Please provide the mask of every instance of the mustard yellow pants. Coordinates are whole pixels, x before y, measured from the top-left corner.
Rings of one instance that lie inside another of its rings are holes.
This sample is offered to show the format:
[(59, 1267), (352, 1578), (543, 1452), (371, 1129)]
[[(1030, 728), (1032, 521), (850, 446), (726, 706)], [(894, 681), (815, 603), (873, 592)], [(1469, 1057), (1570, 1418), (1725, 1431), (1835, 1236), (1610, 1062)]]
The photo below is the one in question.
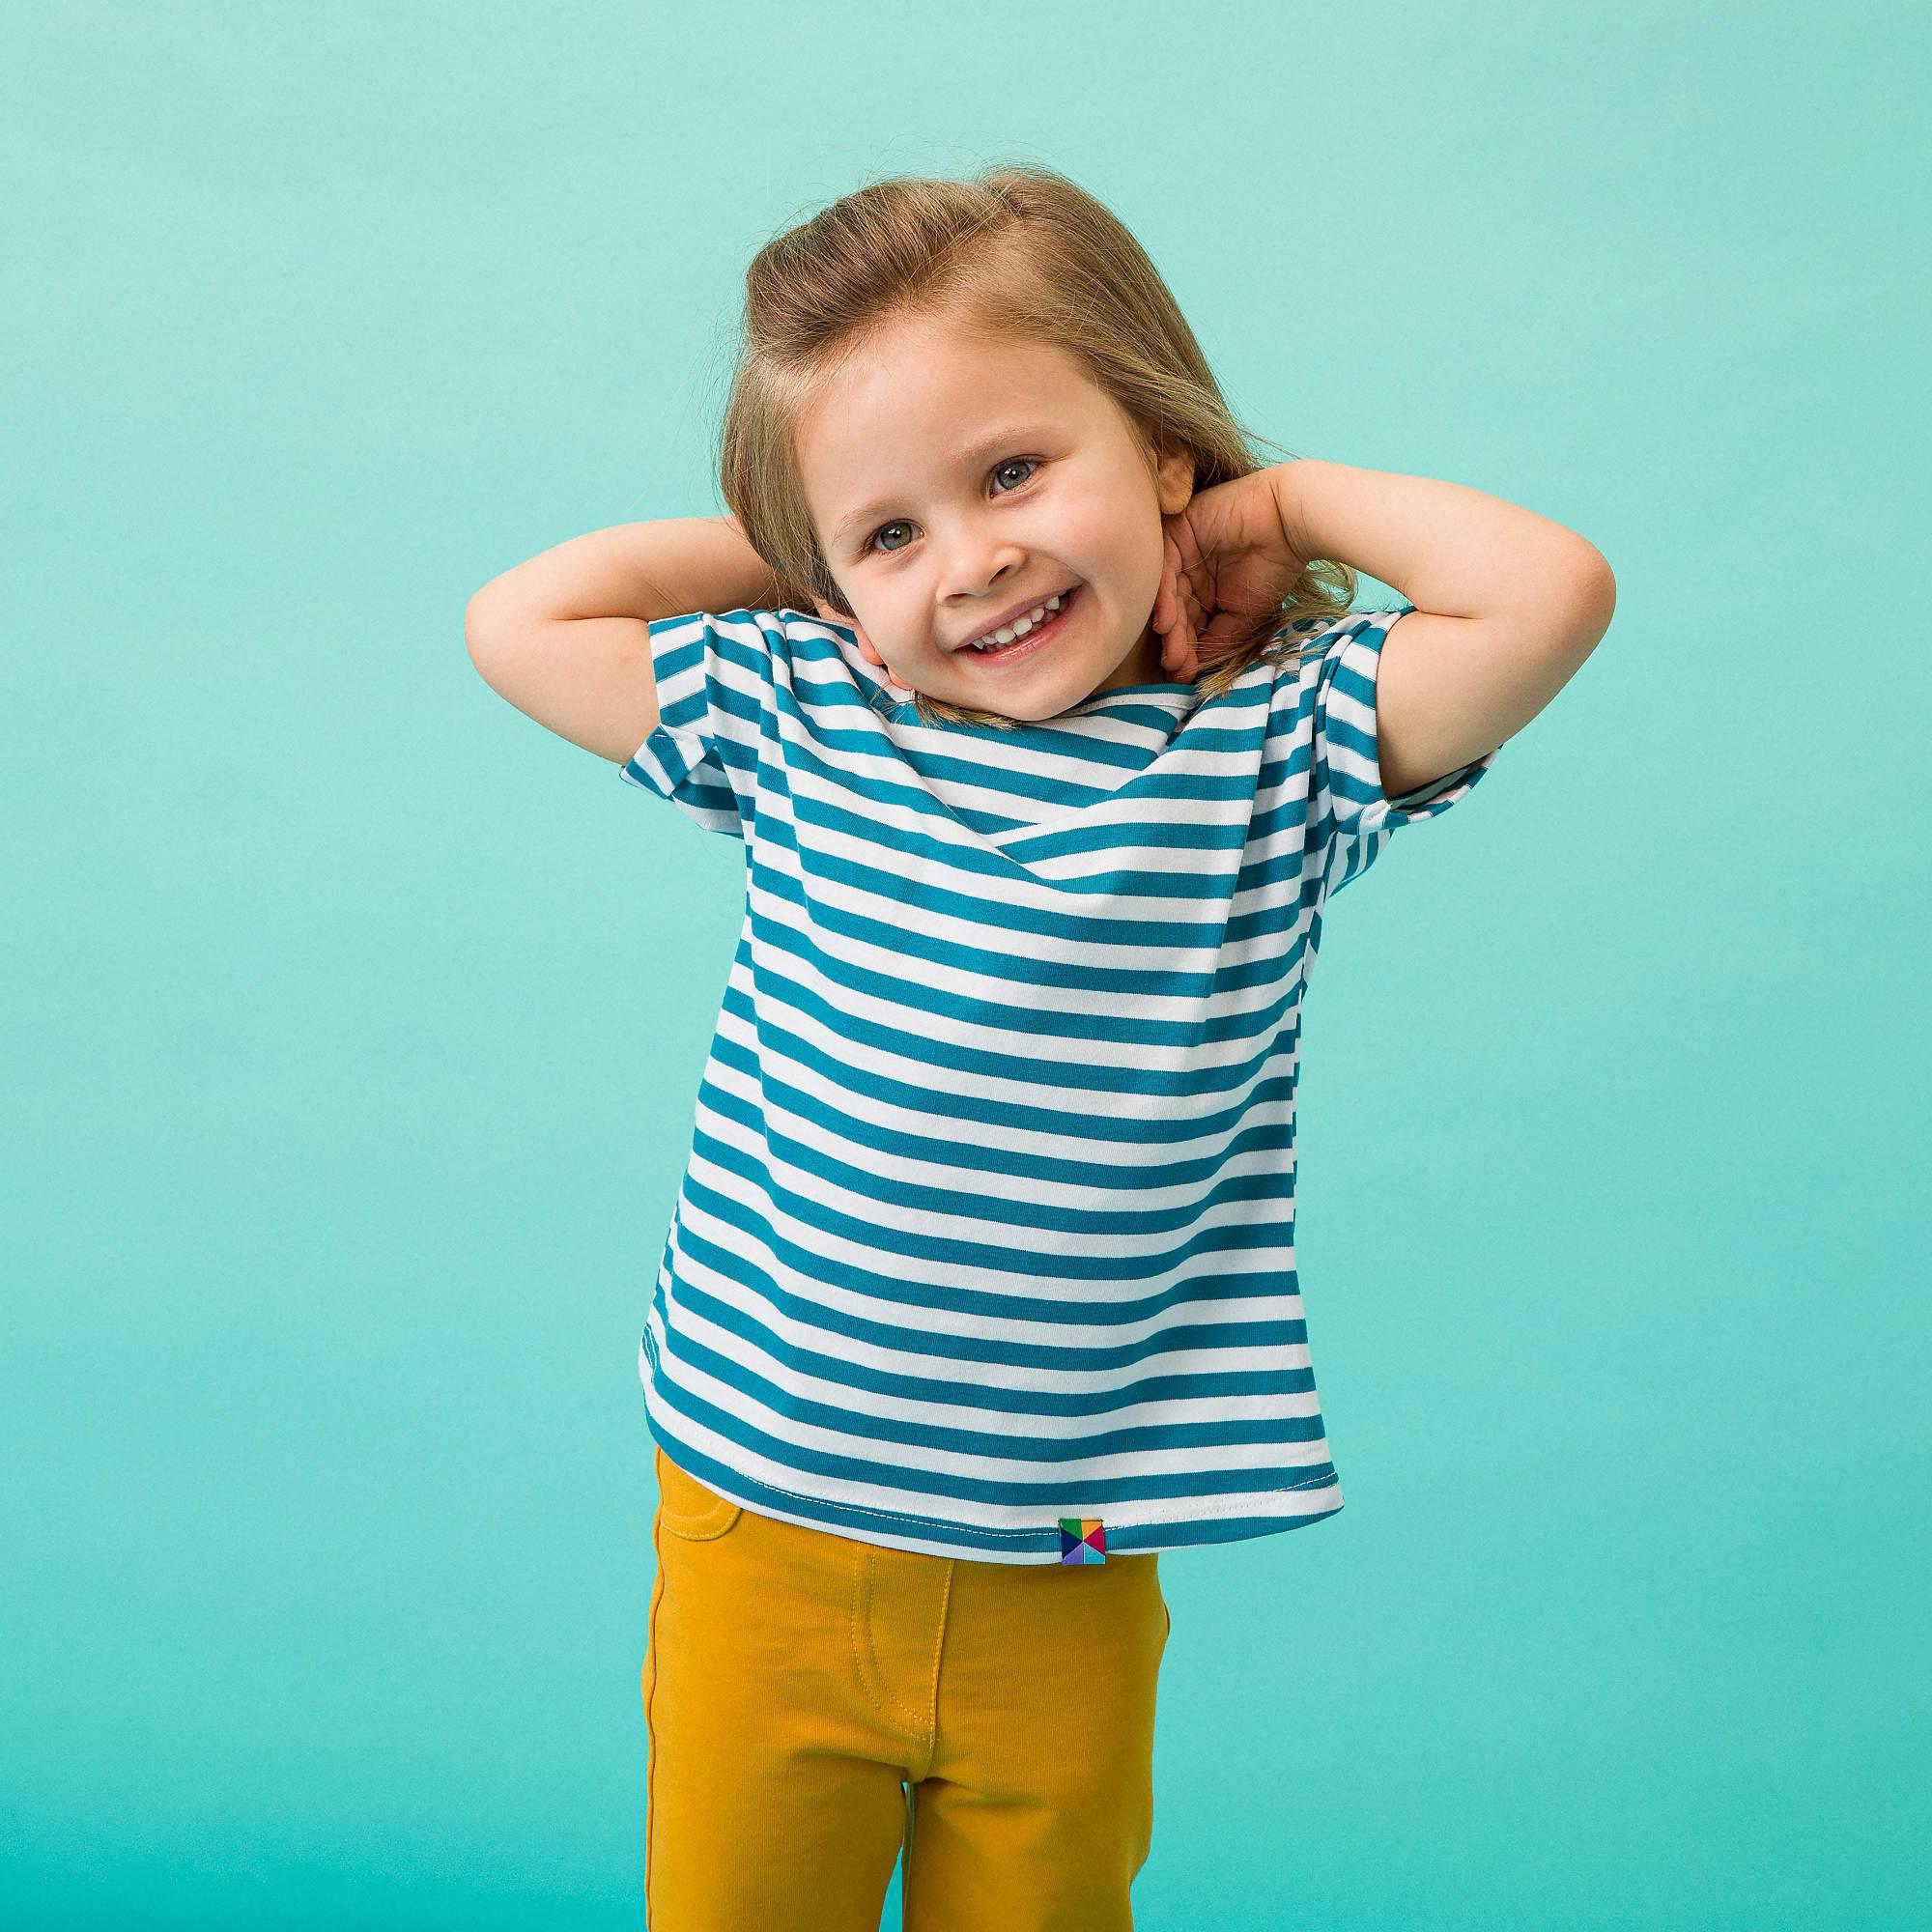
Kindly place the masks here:
[(900, 1858), (904, 1932), (1130, 1932), (1129, 1886), (1151, 1851), (1156, 1682), (1170, 1626), (1154, 1554), (1108, 1555), (1103, 1563), (1013, 1565), (892, 1549), (763, 1516), (719, 1496), (657, 1450), (656, 1559), (642, 1687), (649, 1748), (645, 1923), (651, 1932), (876, 1932), (895, 1862)]

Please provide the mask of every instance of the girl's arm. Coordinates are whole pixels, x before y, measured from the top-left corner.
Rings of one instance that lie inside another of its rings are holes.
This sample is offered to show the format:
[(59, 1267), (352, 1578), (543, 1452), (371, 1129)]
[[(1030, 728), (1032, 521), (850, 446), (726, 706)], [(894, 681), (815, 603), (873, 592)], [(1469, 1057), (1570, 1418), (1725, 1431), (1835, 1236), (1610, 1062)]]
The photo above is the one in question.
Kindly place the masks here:
[(655, 619), (696, 611), (777, 608), (783, 589), (729, 518), (690, 518), (629, 524), (577, 536), (502, 573), (474, 593), (465, 612), (465, 636), (471, 661), (486, 682), (512, 704), (568, 741), (621, 764), (628, 760), (659, 722), (647, 628)]
[(1461, 484), (1303, 458), (1268, 469), (1288, 547), (1297, 555), (1343, 561), (1395, 587), (1416, 609), (1390, 627), (1379, 653), (1377, 709), (1381, 788), (1391, 798), (1427, 783), (1494, 750), (1542, 711), (1581, 666), (1608, 627), (1615, 604), (1615, 581), (1605, 557), (1576, 531), (1515, 504)]

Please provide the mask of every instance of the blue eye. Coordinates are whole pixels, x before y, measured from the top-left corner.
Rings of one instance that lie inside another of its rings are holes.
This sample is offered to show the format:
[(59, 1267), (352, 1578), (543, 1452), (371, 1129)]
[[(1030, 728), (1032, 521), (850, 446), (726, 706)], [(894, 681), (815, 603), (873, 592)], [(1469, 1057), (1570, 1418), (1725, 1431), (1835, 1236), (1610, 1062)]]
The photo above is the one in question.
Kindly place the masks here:
[[(1032, 480), (1032, 473), (1040, 467), (1040, 460), (1030, 458), (1009, 458), (998, 464), (990, 473), (995, 478), (1008, 469), (1024, 467), (1030, 472), (1010, 488), (998, 494), (1012, 494)], [(877, 540), (889, 530), (911, 526), (905, 520), (896, 520), (878, 526), (866, 541), (863, 550), (868, 554), (874, 553), (877, 546)], [(895, 554), (906, 546), (888, 546), (879, 554)]]

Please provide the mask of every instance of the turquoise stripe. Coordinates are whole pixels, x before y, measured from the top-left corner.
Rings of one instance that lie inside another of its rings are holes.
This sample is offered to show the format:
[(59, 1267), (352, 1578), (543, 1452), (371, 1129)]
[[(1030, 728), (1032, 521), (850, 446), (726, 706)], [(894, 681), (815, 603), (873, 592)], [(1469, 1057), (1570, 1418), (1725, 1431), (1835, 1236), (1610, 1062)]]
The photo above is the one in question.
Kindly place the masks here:
[(1393, 801), (1379, 794), (1375, 705), (1380, 643), (1398, 612), (1357, 612), (1307, 635), (1301, 656), (1252, 665), (1217, 701), (1177, 684), (1116, 691), (1017, 731), (928, 725), (886, 696), (846, 629), (788, 611), (673, 617), (649, 626), (662, 725), (620, 772), (704, 827), (747, 841), (746, 914), (697, 1094), (689, 1159), (658, 1266), (639, 1354), (648, 1421), (670, 1457), (727, 1498), (853, 1537), (1008, 1561), (1059, 1561), (1059, 1518), (1101, 1518), (1110, 1553), (1179, 1548), (1305, 1527), (1342, 1507), (1333, 1463), (1292, 1461), (1325, 1444), (1304, 1321), (1259, 1311), (1295, 1306), (1296, 1097), (1301, 1009), (1330, 897), (1367, 872), (1399, 828), (1450, 810), (1486, 774), (1493, 754)]

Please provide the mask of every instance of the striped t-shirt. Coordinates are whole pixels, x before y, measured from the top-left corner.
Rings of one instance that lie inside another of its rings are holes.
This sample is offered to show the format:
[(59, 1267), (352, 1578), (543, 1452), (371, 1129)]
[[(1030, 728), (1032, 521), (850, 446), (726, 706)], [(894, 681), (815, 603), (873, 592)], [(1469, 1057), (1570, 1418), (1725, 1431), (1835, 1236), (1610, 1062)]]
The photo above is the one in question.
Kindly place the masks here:
[(922, 722), (859, 654), (852, 629), (788, 609), (678, 615), (648, 626), (661, 720), (620, 774), (747, 848), (745, 914), (697, 1097), (692, 1148), (659, 1265), (639, 1360), (649, 1430), (671, 1462), (751, 1512), (895, 1548), (1015, 1564), (1154, 1551), (1291, 1530), (1336, 1513), (1344, 1503), (1318, 1405), (1294, 1259), (1295, 1105), (1301, 1005), (1328, 897), (1365, 871), (1399, 827), (1441, 814), (1482, 778), (1495, 752), (1394, 802), (1379, 790), (1376, 700), (1379, 648), (1407, 605), (1314, 627), (1211, 701), (1179, 682), (1118, 688), (1019, 728)]

